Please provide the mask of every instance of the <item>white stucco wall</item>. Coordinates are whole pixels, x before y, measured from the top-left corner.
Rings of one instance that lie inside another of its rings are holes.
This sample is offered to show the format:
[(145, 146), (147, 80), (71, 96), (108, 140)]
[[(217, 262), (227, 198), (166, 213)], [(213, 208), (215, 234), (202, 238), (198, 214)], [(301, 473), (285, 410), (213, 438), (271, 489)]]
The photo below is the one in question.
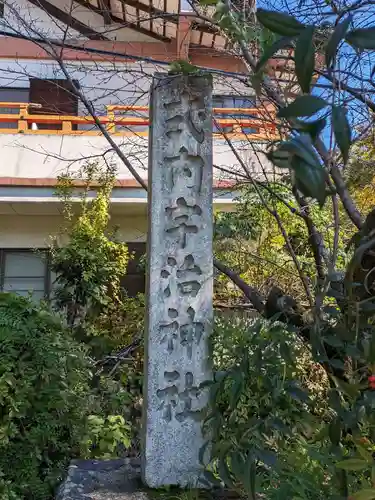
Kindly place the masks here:
[[(56, 235), (58, 234), (63, 222), (62, 216), (40, 215), (24, 215), (20, 216), (14, 215), (0, 215), (0, 248), (47, 248), (50, 235)], [(111, 220), (111, 225), (119, 227), (119, 237), (124, 241), (129, 242), (146, 241), (147, 225), (146, 216), (129, 217), (123, 216), (114, 216)]]
[[(103, 138), (90, 136), (24, 135), (8, 135), (0, 134), (0, 147), (7, 161), (0, 164), (0, 176), (39, 177), (53, 177), (64, 171), (69, 163), (83, 157), (99, 156), (109, 149), (107, 141)], [(94, 106), (98, 115), (106, 113), (105, 106), (111, 104), (148, 105), (149, 91), (153, 74), (158, 71), (166, 72), (166, 67), (157, 64), (125, 61), (113, 63), (107, 62), (67, 61), (66, 66), (71, 78), (78, 81), (85, 96)], [(29, 78), (53, 79), (64, 78), (62, 70), (54, 61), (22, 59), (0, 59), (0, 90), (5, 89), (0, 96), (7, 100), (12, 100), (12, 89), (30, 89)], [(134, 165), (141, 170), (147, 169), (147, 138), (133, 135), (115, 138)], [(214, 94), (244, 95), (248, 96), (253, 93), (243, 82), (230, 76), (216, 74), (214, 78)], [(238, 162), (223, 141), (214, 140), (214, 164), (225, 167), (230, 170), (238, 167)], [(247, 140), (239, 148), (240, 153), (246, 164), (250, 165), (257, 161), (251, 146)], [(110, 154), (105, 158), (118, 165), (120, 178), (129, 177), (128, 173), (117, 157)], [(83, 103), (79, 101), (79, 115), (89, 115)], [(94, 125), (79, 125), (79, 129), (94, 130)], [(14, 101), (20, 100), (20, 91), (14, 91)], [(136, 132), (147, 131), (147, 127), (138, 128)], [(27, 92), (21, 100), (27, 100)]]
[[(98, 136), (39, 135), (19, 134), (14, 135), (0, 134), (0, 147), (2, 158), (0, 165), (0, 177), (54, 178), (68, 170), (74, 171), (88, 159), (94, 159), (104, 166), (106, 161), (117, 166), (118, 178), (122, 179), (133, 178), (116, 153), (110, 152), (110, 147), (105, 138)], [(132, 135), (123, 137), (115, 137), (115, 141), (121, 148), (141, 176), (147, 178), (148, 151), (148, 137), (137, 137)], [(214, 165), (223, 167), (234, 174), (239, 170), (238, 162), (224, 141), (214, 141)], [(248, 143), (243, 145), (239, 141), (237, 150), (246, 164), (258, 171), (257, 159)], [(220, 179), (227, 179), (231, 177), (229, 173), (216, 170), (216, 177)], [(104, 159), (102, 155), (109, 150)]]

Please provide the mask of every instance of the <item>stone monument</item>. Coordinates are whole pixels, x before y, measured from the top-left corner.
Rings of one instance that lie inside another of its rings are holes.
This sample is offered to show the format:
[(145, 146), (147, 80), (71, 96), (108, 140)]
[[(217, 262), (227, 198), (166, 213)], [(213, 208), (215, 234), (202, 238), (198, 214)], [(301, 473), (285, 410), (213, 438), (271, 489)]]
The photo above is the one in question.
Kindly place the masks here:
[(199, 387), (202, 382), (210, 379), (212, 375), (209, 359), (208, 339), (212, 323), (213, 268), (212, 251), (212, 116), (211, 101), (212, 85), (210, 76), (156, 74), (153, 81), (150, 110), (149, 172), (148, 301), (147, 313), (144, 400), (142, 476), (147, 486), (155, 488), (170, 485), (198, 487), (202, 471), (199, 459), (199, 451), (204, 442), (201, 430), (203, 411), (207, 403), (207, 392)]

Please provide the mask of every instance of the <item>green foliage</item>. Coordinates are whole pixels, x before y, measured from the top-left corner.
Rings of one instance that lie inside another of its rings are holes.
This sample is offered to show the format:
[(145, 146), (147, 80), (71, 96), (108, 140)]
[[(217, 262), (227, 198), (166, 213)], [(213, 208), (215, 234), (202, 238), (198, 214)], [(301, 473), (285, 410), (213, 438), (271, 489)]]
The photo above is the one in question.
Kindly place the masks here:
[(0, 294), (0, 469), (4, 477), (0, 480), (0, 487), (3, 491), (1, 498), (23, 498), (39, 500), (49, 499), (56, 483), (60, 478), (69, 457), (78, 455), (81, 445), (81, 437), (85, 430), (86, 418), (90, 411), (90, 363), (85, 354), (85, 349), (74, 341), (56, 318), (49, 313), (38, 308), (27, 299), (7, 294)]
[(278, 51), (288, 47), (290, 47), (291, 43), (292, 37), (284, 36), (286, 37), (278, 37), (271, 45), (267, 45), (263, 50), (262, 55), (257, 64), (256, 69), (256, 73), (262, 70), (271, 57), (275, 55)]
[(311, 116), (318, 112), (327, 106), (327, 102), (322, 98), (317, 96), (309, 95), (303, 95), (297, 97), (294, 101), (284, 108), (281, 108), (278, 115), (283, 118)]
[[(251, 78), (259, 94), (273, 102), (277, 111), (279, 137), (268, 144), (267, 157), (276, 168), (271, 172), (265, 166), (265, 179), (259, 180), (249, 169), (246, 173), (252, 185), (243, 189), (239, 210), (235, 215), (222, 217), (218, 226), (216, 245), (219, 254), (250, 286), (249, 298), (260, 290), (261, 301), (256, 301), (259, 312), (269, 318), (272, 298), (288, 333), (280, 337), (275, 321), (265, 327), (273, 334), (263, 343), (262, 327), (254, 329), (255, 344), (250, 349), (242, 348), (229, 367), (217, 373), (212, 384), (212, 412), (206, 422), (214, 425), (213, 456), (210, 472), (254, 499), (259, 491), (269, 498), (319, 498), (366, 499), (375, 497), (374, 431), (375, 349), (375, 272), (375, 231), (373, 138), (370, 119), (360, 128), (355, 126), (362, 114), (371, 112), (374, 103), (368, 98), (362, 68), (363, 50), (375, 50), (374, 26), (358, 28), (364, 21), (356, 6), (332, 8), (332, 20), (308, 26), (290, 14), (292, 9), (288, 4), (288, 13), (258, 9), (256, 15), (259, 26), (252, 27), (258, 43), (262, 27), (273, 33), (256, 62), (254, 46), (247, 43), (246, 27), (236, 22), (235, 7), (227, 1), (215, 14), (215, 20), (241, 52), (248, 65), (257, 72)], [(296, 327), (295, 333), (308, 344), (310, 357), (324, 369), (329, 379), (321, 406), (324, 413), (317, 415), (304, 391), (301, 377), (296, 368), (297, 355), (284, 347), (291, 324)], [(267, 77), (264, 67), (280, 51), (293, 84), (288, 89)], [(269, 418), (281, 410), (283, 426), (267, 425)], [(297, 79), (302, 93), (292, 100), (288, 93)], [(276, 359), (271, 363), (267, 358), (268, 346), (276, 342)], [(349, 57), (353, 62), (349, 69), (351, 84), (341, 74), (344, 60), (347, 69)], [(273, 473), (280, 479), (273, 493), (268, 484)], [(356, 210), (350, 195), (365, 209), (363, 218)], [(272, 370), (286, 366), (284, 377)], [(227, 335), (235, 347), (234, 332)], [(315, 86), (315, 77), (321, 77), (322, 84)], [(300, 422), (308, 422), (310, 429), (303, 429)], [(356, 143), (354, 135), (366, 137)], [(270, 280), (277, 292), (273, 296)], [(306, 464), (307, 469), (298, 466), (299, 462)], [(272, 454), (278, 456), (273, 466)], [(296, 291), (296, 281), (302, 291)], [(342, 180), (343, 171), (348, 183)]]
[(344, 37), (349, 27), (352, 20), (352, 16), (347, 16), (344, 20), (337, 24), (332, 34), (327, 43), (325, 51), (325, 56), (326, 64), (327, 68), (329, 68), (335, 57), (340, 43)]
[(333, 128), (335, 135), (336, 141), (341, 151), (343, 159), (345, 164), (349, 161), (349, 151), (351, 144), (351, 129), (348, 120), (347, 115), (347, 111), (344, 106), (334, 106), (332, 109), (332, 120)]
[[(120, 279), (125, 273), (128, 260), (128, 253), (126, 244), (114, 240), (114, 235), (108, 232), (110, 195), (113, 185), (113, 178), (110, 176), (102, 182), (95, 197), (91, 202), (88, 198), (88, 189), (95, 179), (91, 171), (87, 183), (86, 190), (81, 205), (81, 212), (78, 217), (68, 229), (69, 241), (63, 246), (59, 246), (56, 239), (51, 247), (52, 260), (51, 269), (56, 275), (55, 307), (66, 311), (68, 326), (73, 327), (91, 321), (112, 301), (118, 299), (120, 291)], [(62, 180), (67, 184), (69, 179)]]
[(88, 417), (87, 428), (87, 433), (82, 441), (86, 449), (86, 453), (83, 452), (83, 456), (88, 456), (91, 458), (102, 458), (107, 459), (118, 455), (118, 450), (119, 444), (123, 445), (125, 449), (130, 447), (131, 443), (131, 427), (127, 424), (122, 416), (118, 415), (114, 416), (110, 415), (105, 418), (95, 415), (91, 415)]
[(314, 26), (311, 26), (304, 29), (298, 37), (295, 50), (295, 67), (297, 78), (301, 88), (304, 93), (309, 93), (312, 78), (315, 65), (314, 35), (315, 30)]
[[(305, 302), (305, 293), (297, 276), (287, 248), (276, 221), (265, 205), (259, 198), (255, 189), (248, 185), (242, 189), (235, 212), (220, 215), (215, 236), (215, 255), (236, 270), (246, 282), (250, 283), (266, 297), (272, 286), (276, 284), (299, 302)], [(304, 273), (313, 287), (316, 277), (316, 270), (314, 264), (314, 257), (309, 244), (307, 228), (302, 218), (293, 213), (298, 210), (298, 205), (287, 185), (266, 183), (266, 189), (260, 186), (263, 198), (267, 205), (277, 212), (282, 220), (290, 241), (299, 259)], [(334, 229), (331, 225), (331, 202), (328, 198), (322, 211), (316, 203), (309, 206), (310, 213), (318, 230), (323, 234), (328, 248), (332, 247), (334, 239)], [(348, 232), (348, 225), (342, 215), (342, 227), (339, 234), (340, 248), (337, 267), (343, 269), (348, 259), (343, 249), (345, 238), (349, 238), (352, 233)], [(226, 285), (227, 279), (221, 275), (217, 280), (216, 290), (222, 299), (239, 293)]]
[(346, 41), (352, 45), (356, 48), (362, 50), (375, 50), (375, 27), (371, 25), (371, 27), (356, 29), (349, 32), (346, 37)]
[(185, 60), (181, 59), (182, 60), (177, 60), (172, 62), (169, 66), (169, 70), (168, 73), (172, 75), (177, 74), (190, 75), (194, 74), (198, 74), (202, 71), (198, 67)]
[[(56, 275), (56, 289), (54, 299), (54, 307), (60, 312), (65, 313), (68, 325), (77, 339), (85, 342), (90, 348), (90, 352), (97, 360), (131, 344), (135, 337), (139, 337), (143, 329), (144, 297), (140, 296), (134, 299), (127, 297), (121, 289), (121, 279), (126, 275), (126, 268), (130, 257), (126, 244), (117, 240), (115, 231), (110, 229), (109, 203), (114, 179), (111, 171), (104, 175), (96, 165), (88, 164), (81, 175), (85, 180), (85, 187), (78, 217), (73, 219), (70, 200), (72, 193), (72, 180), (67, 177), (60, 179), (60, 197), (65, 196), (65, 216), (68, 223), (65, 229), (68, 242), (62, 246), (55, 240), (51, 248), (52, 260), (51, 268)], [(88, 194), (93, 184), (98, 192), (93, 200), (89, 199)]]
[[(210, 467), (227, 485), (246, 492), (250, 498), (255, 498), (256, 492), (269, 490), (268, 485), (286, 477), (281, 490), (285, 496), (277, 496), (276, 491), (266, 498), (292, 498), (299, 488), (300, 498), (324, 498), (321, 483), (325, 470), (308, 454), (314, 450), (307, 442), (318, 422), (318, 417), (328, 416), (324, 404), (328, 389), (328, 380), (323, 369), (314, 363), (310, 352), (294, 333), (288, 331), (282, 323), (259, 320), (240, 320), (224, 321), (217, 318), (213, 340), (215, 375), (214, 382), (210, 384), (211, 400), (210, 411), (204, 423), (208, 435), (212, 434), (212, 460)], [(299, 471), (306, 468), (302, 475), (296, 476), (296, 467), (303, 453), (306, 459), (297, 467)], [(312, 496), (321, 490), (321, 496)], [(303, 487), (306, 495), (310, 496), (301, 496)]]
[[(110, 228), (110, 219), (109, 208), (114, 176), (111, 170), (103, 174), (98, 165), (89, 163), (85, 166), (81, 174), (84, 186), (78, 217), (74, 212), (72, 201), (73, 186), (71, 177), (60, 178), (58, 193), (64, 204), (64, 209), (66, 225), (64, 231), (67, 241), (62, 247), (56, 238), (51, 248), (52, 271), (56, 274), (56, 290), (53, 305), (56, 310), (64, 316), (74, 338), (87, 346), (90, 356), (94, 358), (96, 368), (92, 382), (92, 393), (96, 403), (96, 409), (94, 413), (105, 428), (109, 426), (108, 418), (118, 418), (133, 422), (132, 439), (138, 430), (139, 412), (137, 408), (139, 402), (143, 368), (143, 343), (144, 297), (128, 298), (121, 288), (121, 280), (125, 275), (128, 261), (131, 257), (125, 244), (117, 240), (115, 231)], [(93, 188), (97, 191), (93, 200), (88, 197)], [(99, 454), (103, 449), (99, 446), (96, 453)]]
[(263, 9), (257, 9), (257, 18), (260, 23), (272, 32), (276, 33), (283, 36), (297, 36), (304, 30), (305, 26), (294, 18), (294, 17), (281, 12), (272, 11)]

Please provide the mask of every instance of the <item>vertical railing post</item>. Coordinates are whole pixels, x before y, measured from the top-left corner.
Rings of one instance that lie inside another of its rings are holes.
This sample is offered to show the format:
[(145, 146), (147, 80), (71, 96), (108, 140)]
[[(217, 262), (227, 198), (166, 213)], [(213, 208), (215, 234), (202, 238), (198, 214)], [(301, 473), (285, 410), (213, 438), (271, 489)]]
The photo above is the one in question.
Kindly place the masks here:
[(18, 131), (19, 133), (23, 133), (28, 130), (28, 124), (27, 120), (29, 113), (28, 114), (28, 109), (29, 103), (24, 103), (26, 104), (20, 104), (19, 118), (18, 123)]
[(107, 115), (109, 122), (106, 126), (108, 132), (113, 133), (117, 132), (116, 131), (115, 118), (115, 113), (112, 106), (107, 106)]
[(62, 131), (66, 133), (72, 132), (72, 123), (69, 119), (69, 121), (64, 120), (62, 123)]

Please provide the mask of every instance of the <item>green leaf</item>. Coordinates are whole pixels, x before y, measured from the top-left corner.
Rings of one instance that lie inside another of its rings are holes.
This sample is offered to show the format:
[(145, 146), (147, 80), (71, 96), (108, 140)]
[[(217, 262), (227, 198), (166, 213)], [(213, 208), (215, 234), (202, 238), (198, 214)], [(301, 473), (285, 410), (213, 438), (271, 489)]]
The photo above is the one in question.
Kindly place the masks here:
[(297, 97), (292, 103), (285, 107), (280, 109), (277, 115), (282, 118), (286, 118), (304, 116), (311, 116), (327, 106), (327, 102), (320, 97), (312, 95), (303, 95)]
[(231, 409), (234, 409), (237, 405), (241, 397), (243, 389), (243, 381), (241, 376), (239, 375), (238, 374), (231, 389), (230, 400), (230, 405)]
[(210, 5), (216, 5), (218, 2), (218, 0), (199, 0), (199, 5), (205, 6)]
[(345, 369), (345, 365), (343, 361), (339, 359), (331, 359), (330, 358), (329, 363), (331, 366), (340, 370), (344, 370)]
[(375, 26), (371, 26), (373, 27), (356, 29), (349, 32), (346, 37), (346, 41), (356, 48), (363, 50), (367, 49), (370, 50), (375, 50)]
[(329, 424), (329, 437), (331, 442), (334, 446), (338, 446), (340, 442), (341, 438), (341, 433), (342, 429), (341, 420), (338, 416)]
[(375, 489), (363, 489), (351, 495), (351, 500), (371, 500), (375, 499)]
[(360, 443), (356, 442), (356, 447), (358, 452), (362, 457), (365, 460), (370, 464), (373, 464), (373, 458), (371, 453), (362, 445)]
[(286, 151), (292, 154), (297, 156), (307, 163), (312, 167), (321, 169), (321, 165), (315, 151), (310, 135), (306, 134), (300, 134), (299, 136), (295, 137), (290, 141), (282, 142), (279, 147), (279, 152)]
[(368, 356), (370, 363), (375, 363), (375, 333), (373, 332), (371, 336)]
[(325, 183), (325, 178), (326, 178), (324, 170), (320, 165), (315, 167), (298, 157), (294, 157), (292, 160), (292, 165), (295, 175), (295, 184), (304, 196), (317, 199), (321, 208), (323, 206), (326, 198)]
[(264, 51), (255, 68), (255, 73), (258, 73), (265, 65), (271, 57), (280, 50), (286, 47), (290, 46), (293, 37), (288, 36), (284, 36), (276, 40), (271, 46), (267, 46)]
[(247, 468), (244, 478), (244, 483), (245, 489), (248, 494), (248, 496), (249, 500), (255, 500), (256, 496), (255, 488), (256, 476), (256, 465), (255, 461), (251, 455), (252, 454), (249, 454), (246, 461), (246, 470)]
[(236, 478), (241, 480), (245, 477), (247, 472), (245, 469), (246, 464), (244, 458), (240, 453), (236, 452), (232, 452), (230, 462), (231, 470)]
[(204, 479), (208, 486), (212, 487), (213, 486), (221, 486), (221, 482), (220, 481), (211, 471), (207, 470), (205, 470), (204, 473), (204, 478), (202, 478), (202, 480)]
[(199, 450), (199, 463), (203, 466), (207, 465), (206, 464), (206, 459), (205, 461), (206, 455), (206, 453), (211, 443), (209, 442), (211, 441), (206, 441), (201, 447)]
[(351, 459), (344, 460), (337, 463), (336, 462), (336, 467), (347, 471), (360, 471), (365, 469), (368, 468), (368, 464), (365, 460), (356, 458), (349, 458)]
[(293, 17), (284, 13), (262, 9), (257, 9), (257, 18), (260, 23), (267, 28), (272, 32), (285, 36), (296, 36), (303, 30), (304, 26), (303, 24)]
[(335, 56), (338, 47), (341, 41), (344, 37), (347, 31), (352, 20), (352, 16), (349, 16), (336, 26), (336, 27), (327, 43), (325, 53), (326, 65), (328, 69)]
[(359, 396), (360, 392), (360, 387), (362, 387), (358, 384), (350, 384), (336, 377), (331, 375), (331, 377), (334, 381), (340, 391), (344, 393), (347, 396), (352, 399), (356, 399)]
[(349, 156), (349, 152), (351, 144), (351, 129), (348, 120), (347, 115), (347, 111), (344, 106), (334, 106), (332, 109), (332, 120), (333, 128), (336, 140), (339, 147), (345, 164), (348, 162)]
[(346, 354), (351, 357), (358, 360), (361, 359), (362, 355), (361, 351), (356, 346), (352, 345), (347, 345), (345, 349)]
[(309, 122), (297, 121), (297, 126), (296, 128), (302, 132), (308, 133), (312, 138), (314, 140), (318, 137), (325, 127), (327, 122), (326, 118), (319, 118), (319, 119)]
[(294, 182), (296, 186), (304, 195), (317, 199), (322, 207), (327, 194), (325, 190), (325, 185), (326, 175), (325, 171), (320, 163), (312, 143), (311, 136), (307, 134), (301, 134), (297, 137), (294, 137), (293, 140), (281, 142), (277, 150), (268, 153), (267, 158), (280, 168), (292, 168), (294, 171)]
[(266, 154), (267, 158), (276, 166), (280, 168), (290, 168), (291, 164), (291, 155), (288, 151), (276, 150), (270, 152)]
[(329, 390), (328, 397), (328, 402), (331, 407), (335, 410), (337, 414), (340, 414), (342, 409), (342, 400), (339, 391), (335, 388), (333, 388)]
[(337, 347), (336, 348), (344, 346), (343, 345), (343, 341), (339, 338), (336, 336), (332, 335), (328, 335), (328, 336), (323, 338), (324, 343), (325, 343), (333, 347)]
[(185, 75), (198, 73), (200, 70), (198, 67), (184, 60), (175, 60), (177, 61), (173, 61), (169, 66), (169, 70), (168, 73), (171, 74), (176, 74), (181, 73)]
[(310, 91), (310, 86), (315, 64), (314, 35), (315, 27), (313, 26), (309, 26), (304, 29), (298, 38), (295, 51), (295, 66), (298, 82), (303, 92), (308, 94)]
[(252, 88), (254, 89), (257, 96), (260, 96), (261, 94), (262, 89), (261, 85), (263, 81), (263, 77), (262, 72), (257, 72), (259, 73), (254, 73), (250, 75), (250, 80)]
[(309, 397), (307, 393), (298, 387), (289, 387), (287, 388), (286, 389), (287, 393), (294, 399), (298, 401), (307, 402), (308, 402), (310, 398)]
[(261, 450), (257, 450), (256, 453), (257, 459), (262, 462), (266, 465), (273, 468), (276, 466), (277, 460), (277, 455), (275, 452), (268, 450), (263, 449)]
[(221, 479), (227, 487), (232, 488), (234, 487), (233, 483), (227, 463), (226, 458), (219, 460), (218, 469), (219, 474)]

